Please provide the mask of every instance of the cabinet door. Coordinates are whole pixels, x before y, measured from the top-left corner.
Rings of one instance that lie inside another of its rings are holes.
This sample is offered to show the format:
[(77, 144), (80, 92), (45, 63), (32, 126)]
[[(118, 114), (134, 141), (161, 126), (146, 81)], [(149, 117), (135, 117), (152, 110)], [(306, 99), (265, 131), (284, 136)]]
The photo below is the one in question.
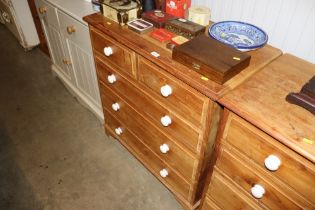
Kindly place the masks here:
[(96, 72), (94, 62), (94, 60), (91, 54), (86, 50), (82, 48), (76, 43), (70, 39), (66, 39), (67, 46), (70, 57), (72, 62), (72, 66), (74, 74), (75, 82), (78, 89), (86, 96), (96, 105), (100, 108), (101, 108), (101, 104), (99, 90), (96, 76)]
[(48, 43), (49, 49), (53, 63), (58, 67), (58, 69), (63, 76), (70, 81), (73, 80), (73, 75), (71, 65), (71, 60), (65, 49), (64, 38), (59, 30), (59, 23), (57, 15), (57, 10), (48, 3), (44, 1), (40, 0), (35, 1), (39, 15), (42, 26)]

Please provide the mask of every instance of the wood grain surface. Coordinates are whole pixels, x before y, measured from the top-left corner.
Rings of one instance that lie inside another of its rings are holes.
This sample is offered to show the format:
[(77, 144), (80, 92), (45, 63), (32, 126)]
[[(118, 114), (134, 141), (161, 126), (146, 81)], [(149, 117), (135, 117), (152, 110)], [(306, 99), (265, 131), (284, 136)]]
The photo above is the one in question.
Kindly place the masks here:
[(253, 124), (285, 145), (311, 161), (315, 164), (315, 116), (306, 110), (298, 106), (288, 103), (284, 98), (291, 92), (299, 92), (304, 84), (314, 76), (315, 72), (315, 65), (288, 54), (281, 57), (272, 63), (255, 75), (248, 81), (218, 101), (226, 107)]

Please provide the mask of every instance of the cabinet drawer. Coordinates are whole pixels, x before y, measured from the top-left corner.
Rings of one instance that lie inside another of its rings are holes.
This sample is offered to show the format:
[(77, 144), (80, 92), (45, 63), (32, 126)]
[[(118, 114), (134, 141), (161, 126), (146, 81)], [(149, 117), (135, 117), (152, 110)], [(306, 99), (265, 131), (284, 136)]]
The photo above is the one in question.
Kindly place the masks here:
[[(229, 118), (230, 122), (226, 127), (224, 140), (227, 144), (232, 145), (245, 154), (252, 160), (259, 164), (265, 171), (276, 176), (281, 180), (285, 182), (314, 204), (315, 202), (315, 167), (309, 161), (298, 155), (283, 145), (248, 123), (234, 114), (230, 114)], [(269, 171), (265, 166), (265, 159), (270, 155), (274, 155), (280, 158), (281, 164), (278, 170), (274, 171)]]
[(218, 207), (210, 198), (206, 197), (201, 210), (220, 210), (222, 209)]
[(79, 46), (90, 54), (92, 54), (92, 50), (90, 41), (90, 37), (88, 27), (66, 14), (59, 10), (58, 11), (58, 15), (60, 23), (60, 30), (62, 34), (70, 40), (74, 42)]
[[(298, 195), (283, 184), (276, 183), (266, 176), (258, 171), (257, 168), (250, 166), (248, 161), (244, 161), (226, 149), (222, 149), (221, 153), (218, 159), (216, 166), (221, 170), (236, 183), (247, 192), (248, 196), (251, 196), (253, 200), (261, 203), (271, 209), (290, 209), (290, 210), (303, 208), (307, 210), (310, 206), (305, 200), (301, 200), (299, 195)], [(257, 199), (252, 194), (252, 190), (255, 185), (258, 188), (256, 185), (260, 185), (264, 188), (265, 192), (261, 198)]]
[(261, 207), (257, 205), (249, 198), (245, 195), (232, 183), (223, 177), (220, 173), (215, 170), (212, 175), (211, 181), (209, 187), (208, 192), (207, 192), (211, 199), (215, 201), (215, 203), (217, 203), (220, 208), (228, 210), (240, 210), (238, 209), (247, 210), (253, 210), (262, 209)]
[[(188, 197), (190, 187), (188, 183), (183, 179), (174, 171), (166, 164), (162, 161), (147, 147), (135, 136), (119, 121), (113, 117), (110, 113), (106, 112), (106, 121), (105, 128), (109, 130), (111, 134), (117, 137), (123, 145), (127, 147), (131, 152), (133, 154), (164, 184), (173, 191), (181, 195), (185, 199), (189, 198)], [(169, 173), (164, 177), (160, 176), (160, 171), (164, 169)], [(119, 136), (115, 134), (115, 129), (121, 128), (122, 132)]]
[[(144, 58), (138, 56), (138, 68), (139, 82), (143, 84), (146, 88), (152, 95), (163, 103), (172, 108), (176, 112), (187, 119), (200, 128), (202, 123), (203, 111), (205, 104), (208, 99), (204, 96), (189, 86), (162, 70), (157, 66)], [(169, 96), (165, 97), (162, 95), (161, 91), (165, 90), (166, 84), (170, 87), (172, 92)]]
[[(191, 181), (195, 162), (195, 160), (190, 154), (186, 152), (182, 149), (175, 143), (162, 133), (158, 131), (152, 123), (148, 121), (141, 116), (117, 95), (111, 90), (105, 86), (101, 85), (101, 95), (104, 107), (107, 112), (111, 112), (116, 118), (123, 122), (126, 127), (132, 132), (157, 155), (169, 165), (176, 170), (181, 173), (186, 180)], [(120, 108), (116, 111), (113, 110), (113, 105), (117, 103)], [(169, 150), (164, 153), (162, 153), (167, 145)], [(164, 144), (165, 144), (161, 151), (160, 147)]]
[[(174, 140), (178, 142), (195, 153), (198, 147), (199, 135), (200, 131), (196, 130), (191, 127), (183, 120), (178, 117), (174, 112), (174, 111), (159, 104), (153, 99), (148, 96), (139, 89), (132, 85), (122, 76), (119, 73), (112, 70), (107, 66), (98, 60), (97, 61), (97, 70), (100, 80), (104, 81), (108, 76), (113, 74), (116, 78), (115, 83), (111, 84), (107, 81), (103, 83), (110, 88), (115, 91), (123, 98), (129, 102), (133, 107), (144, 115), (157, 127), (163, 132), (170, 136)], [(164, 127), (161, 122), (161, 118), (165, 116), (169, 116), (171, 120), (171, 125)]]
[[(92, 43), (93, 48), (96, 53), (95, 54), (99, 55), (101, 59), (109, 63), (116, 68), (122, 73), (126, 75), (136, 77), (135, 65), (136, 65), (135, 61), (136, 61), (135, 53), (117, 42), (111, 38), (105, 35), (104, 35), (92, 28), (90, 31)], [(112, 49), (106, 51), (105, 48), (108, 49)], [(105, 55), (105, 50), (106, 52), (107, 55)]]
[(59, 29), (59, 23), (57, 15), (57, 10), (52, 6), (50, 4), (43, 0), (35, 0), (36, 5), (38, 14), (41, 19), (43, 19), (43, 20), (46, 24), (51, 26), (55, 28), (55, 29)]

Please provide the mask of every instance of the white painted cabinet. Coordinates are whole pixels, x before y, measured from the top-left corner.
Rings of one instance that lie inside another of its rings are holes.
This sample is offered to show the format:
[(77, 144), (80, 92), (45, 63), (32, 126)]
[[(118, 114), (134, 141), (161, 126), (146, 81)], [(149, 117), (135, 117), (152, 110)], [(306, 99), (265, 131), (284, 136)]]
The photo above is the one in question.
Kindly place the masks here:
[(93, 56), (88, 27), (45, 0), (35, 0), (38, 11), (48, 43), (53, 62), (52, 69), (74, 95), (101, 120), (103, 117), (102, 109), (97, 81)]

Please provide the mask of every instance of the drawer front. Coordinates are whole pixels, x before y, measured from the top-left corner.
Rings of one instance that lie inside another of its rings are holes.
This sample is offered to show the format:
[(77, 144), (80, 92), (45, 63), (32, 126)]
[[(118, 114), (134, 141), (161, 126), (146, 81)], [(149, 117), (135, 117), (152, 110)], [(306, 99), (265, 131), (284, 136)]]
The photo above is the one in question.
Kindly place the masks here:
[(206, 197), (205, 199), (201, 210), (220, 210), (222, 209), (218, 207), (210, 198)]
[[(178, 194), (185, 199), (188, 199), (189, 191), (189, 184), (186, 182), (174, 171), (166, 164), (162, 161), (147, 147), (136, 137), (120, 122), (114, 118), (111, 114), (106, 112), (106, 121), (105, 128), (109, 130), (116, 138), (120, 139), (120, 142), (130, 150), (132, 154), (134, 154), (153, 174), (172, 191), (177, 194)], [(164, 169), (167, 171), (168, 175), (166, 177), (162, 177), (159, 172)], [(121, 128), (122, 132), (119, 136), (115, 134), (115, 128)]]
[(45, 22), (45, 24), (49, 25), (55, 28), (55, 29), (59, 29), (59, 23), (57, 15), (57, 11), (55, 8), (45, 1), (41, 0), (35, 0), (36, 5), (38, 14), (41, 19)]
[[(148, 91), (156, 98), (165, 104), (183, 117), (189, 120), (194, 125), (200, 128), (202, 124), (203, 110), (205, 104), (208, 99), (195, 90), (164, 71), (149, 61), (139, 56), (138, 59), (138, 68), (139, 82), (145, 86)], [(164, 91), (167, 91), (166, 86), (167, 85), (171, 88), (172, 92), (169, 96), (166, 97), (162, 95), (161, 90), (164, 86)]]
[(58, 15), (60, 22), (60, 30), (63, 35), (70, 40), (74, 42), (78, 45), (84, 50), (88, 52), (90, 54), (92, 54), (92, 49), (91, 45), (89, 32), (88, 27), (66, 14), (61, 11), (58, 10)]
[[(122, 73), (129, 76), (136, 77), (136, 73), (135, 68), (136, 60), (135, 53), (117, 42), (111, 38), (93, 29), (90, 30), (92, 43), (93, 48), (96, 53), (94, 53), (98, 55), (102, 58), (101, 59), (109, 63), (116, 68)], [(110, 50), (105, 50), (105, 48), (108, 49), (112, 49)], [(104, 51), (106, 51), (106, 56)], [(112, 53), (109, 52), (111, 51)]]
[(238, 209), (247, 210), (262, 209), (252, 201), (238, 189), (229, 181), (226, 179), (215, 170), (212, 175), (212, 176), (208, 191), (208, 196), (215, 201), (215, 202), (220, 208), (228, 210), (240, 210)]
[[(247, 165), (248, 161), (243, 161), (238, 157), (227, 150), (223, 149), (216, 165), (219, 169), (247, 192), (248, 196), (251, 196), (253, 200), (255, 200), (271, 209), (280, 209), (278, 210), (287, 209), (291, 209), (289, 210), (305, 208), (309, 207), (308, 203), (298, 203), (297, 199), (292, 192), (286, 187), (282, 185), (279, 185), (272, 181), (262, 174), (261, 174), (253, 167)], [(265, 191), (261, 199), (256, 199), (252, 194), (252, 190), (255, 185), (259, 185), (263, 187)], [(298, 202), (303, 202), (302, 200)], [(292, 196), (293, 198), (289, 197)]]
[[(110, 112), (122, 122), (124, 122), (124, 125), (132, 132), (157, 155), (169, 165), (176, 170), (181, 173), (186, 180), (191, 181), (195, 162), (195, 159), (189, 154), (182, 149), (175, 143), (162, 133), (157, 130), (152, 124), (142, 117), (133, 109), (119, 97), (111, 90), (102, 85), (101, 86), (101, 95), (103, 103), (103, 106), (107, 112)], [(119, 110), (114, 111), (112, 106), (117, 103), (119, 106)], [(168, 152), (164, 153), (167, 146)], [(161, 147), (162, 145), (165, 145), (161, 148)]]
[[(195, 153), (198, 147), (199, 136), (199, 132), (188, 125), (185, 121), (181, 119), (171, 110), (159, 104), (133, 85), (130, 84), (127, 80), (117, 73), (110, 69), (101, 62), (97, 61), (97, 67), (99, 79), (105, 82), (103, 83), (107, 86), (118, 93), (122, 97), (140, 112), (156, 126), (163, 132), (164, 132), (168, 135), (174, 140), (178, 142)], [(161, 122), (161, 118), (167, 115), (172, 120), (170, 125), (165, 127)], [(111, 74), (115, 75), (116, 79), (115, 83), (111, 84), (107, 81), (104, 81)]]
[[(275, 140), (237, 116), (233, 114), (230, 114), (230, 123), (226, 129), (226, 136), (224, 141), (228, 144), (232, 145), (257, 163), (269, 173), (275, 175), (281, 180), (285, 182), (314, 204), (315, 202), (315, 167), (305, 159), (301, 157)], [(278, 170), (272, 172), (267, 169), (264, 164), (265, 160), (270, 155), (274, 155), (280, 158), (281, 164)]]

